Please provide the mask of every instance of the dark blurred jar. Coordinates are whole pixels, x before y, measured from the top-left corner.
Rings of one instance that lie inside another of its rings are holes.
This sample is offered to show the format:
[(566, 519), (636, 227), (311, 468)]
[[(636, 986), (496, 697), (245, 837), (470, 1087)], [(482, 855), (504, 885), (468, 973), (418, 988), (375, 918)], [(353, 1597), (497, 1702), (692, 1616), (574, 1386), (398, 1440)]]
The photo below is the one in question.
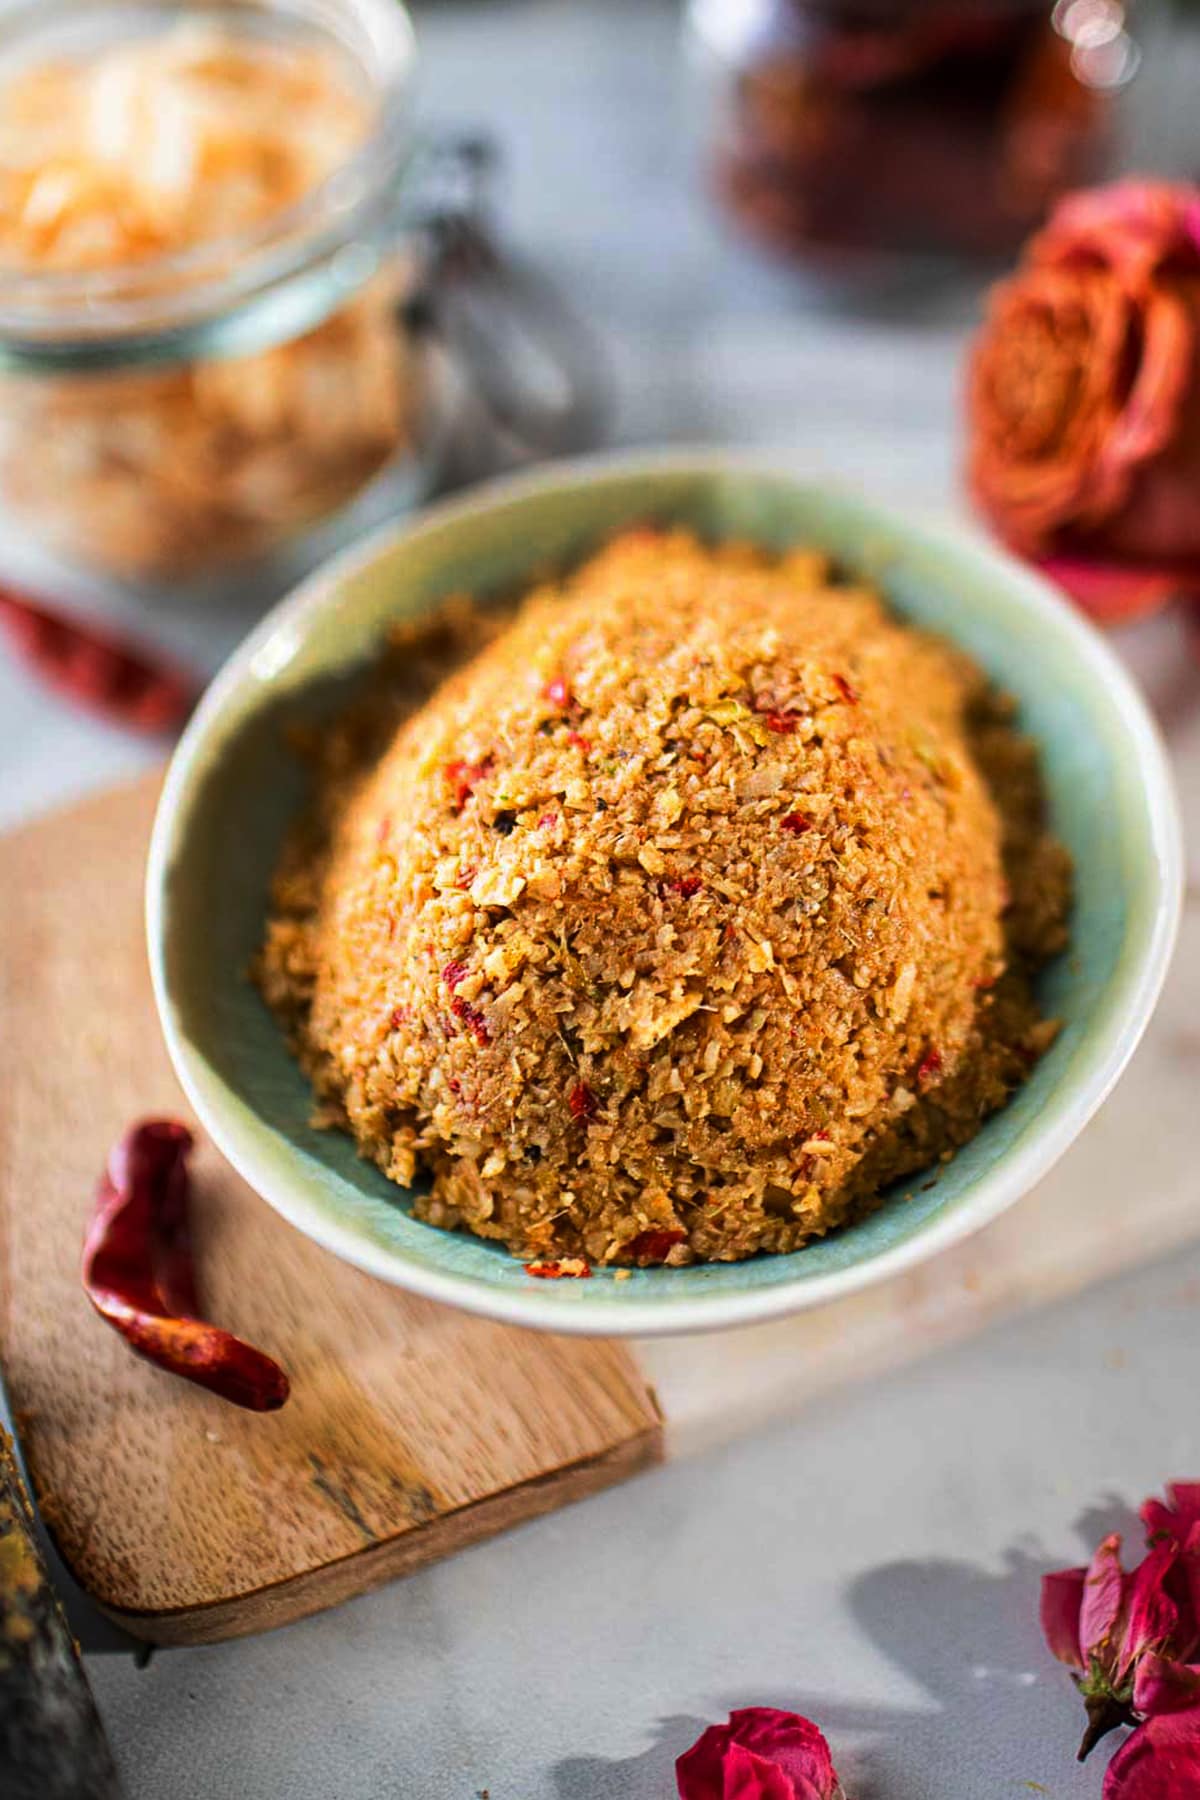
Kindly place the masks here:
[(1100, 178), (1111, 158), (1117, 103), (1141, 60), (1122, 0), (916, 0), (689, 0), (689, 23), (716, 86), (710, 153), (715, 184), (725, 206), (748, 232), (785, 253), (892, 251), (994, 257), (1012, 251), (1063, 190)]

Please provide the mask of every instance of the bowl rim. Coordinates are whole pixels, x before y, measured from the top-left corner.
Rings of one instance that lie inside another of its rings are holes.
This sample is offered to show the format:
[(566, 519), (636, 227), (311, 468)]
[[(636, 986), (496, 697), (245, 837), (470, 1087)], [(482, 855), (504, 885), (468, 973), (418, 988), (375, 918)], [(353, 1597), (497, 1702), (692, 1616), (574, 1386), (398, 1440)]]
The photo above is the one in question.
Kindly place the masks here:
[[(304, 1235), (366, 1272), (431, 1300), (504, 1323), (571, 1335), (651, 1337), (717, 1330), (759, 1323), (841, 1299), (916, 1266), (979, 1230), (1027, 1194), (1057, 1163), (1111, 1092), (1142, 1037), (1165, 980), (1181, 917), (1184, 861), (1181, 817), (1165, 744), (1139, 688), (1106, 639), (1045, 580), (955, 518), (905, 514), (788, 455), (702, 447), (638, 452), (608, 451), (495, 478), (377, 529), (329, 560), (268, 611), (223, 665), (204, 694), (170, 760), (157, 807), (146, 869), (145, 918), (154, 999), (170, 1057), (185, 1094), (212, 1143), (258, 1195)], [(569, 1307), (536, 1281), (521, 1289), (492, 1288), (468, 1274), (427, 1268), (335, 1221), (307, 1196), (304, 1182), (282, 1180), (256, 1140), (277, 1134), (261, 1117), (248, 1126), (223, 1109), (219, 1088), (177, 1022), (167, 975), (168, 883), (189, 791), (203, 771), (210, 735), (249, 681), (261, 681), (261, 653), (285, 629), (294, 642), (308, 621), (336, 603), (343, 584), (403, 541), (513, 501), (589, 486), (599, 478), (729, 475), (782, 482), (864, 504), (912, 545), (964, 553), (1015, 591), (1028, 614), (1049, 618), (1067, 639), (1091, 691), (1103, 688), (1121, 731), (1135, 746), (1145, 818), (1155, 853), (1152, 897), (1141, 942), (1124, 952), (1110, 982), (1114, 994), (1091, 1042), (1089, 1061), (1046, 1126), (1039, 1122), (952, 1207), (894, 1246), (844, 1268), (793, 1281), (674, 1300), (665, 1308), (653, 1298), (589, 1299), (585, 1284), (575, 1283)]]

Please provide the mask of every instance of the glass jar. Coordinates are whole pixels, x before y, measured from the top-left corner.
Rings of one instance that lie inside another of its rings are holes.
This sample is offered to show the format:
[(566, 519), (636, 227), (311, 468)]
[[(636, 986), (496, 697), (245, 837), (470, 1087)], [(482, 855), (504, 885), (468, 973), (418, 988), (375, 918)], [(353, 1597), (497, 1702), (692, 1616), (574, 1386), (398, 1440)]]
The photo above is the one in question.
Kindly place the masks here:
[(1120, 0), (916, 0), (689, 0), (690, 23), (716, 86), (711, 149), (712, 178), (724, 207), (748, 233), (787, 255), (807, 256), (870, 252), (936, 253), (988, 257), (1010, 254), (1063, 191), (1103, 174), (1113, 135), (1115, 97), (1128, 85), (1140, 58)]
[[(9, 107), (0, 111), (0, 385), (0, 502), (55, 550), (126, 582), (171, 583), (266, 555), (341, 509), (370, 483), (385, 477), (399, 506), (427, 489), (444, 434), (448, 401), (429, 333), (430, 216), (417, 195), (410, 104), (415, 49), (408, 15), (398, 0), (213, 0), (188, 8), (130, 0), (38, 0), (6, 12), (0, 72)], [(157, 243), (157, 215), (140, 189), (133, 223), (122, 191), (110, 191), (112, 140), (129, 163), (129, 134), (149, 117), (147, 149), (132, 154), (157, 160), (149, 201), (176, 208)], [(102, 57), (106, 77), (85, 90), (87, 129), (101, 146), (93, 162), (64, 162), (56, 114), (82, 69), (89, 84)], [(291, 71), (292, 89), (270, 93), (267, 113), (251, 113), (247, 72), (262, 58)], [(185, 104), (174, 89), (159, 102), (156, 69), (184, 61)], [(320, 94), (321, 70), (336, 78), (337, 107), (360, 109), (359, 131)], [(297, 192), (291, 150), (320, 176)], [(225, 209), (237, 222), (210, 233), (195, 221)], [(280, 204), (264, 207), (253, 182), (275, 182)], [(305, 125), (287, 141), (287, 102)]]

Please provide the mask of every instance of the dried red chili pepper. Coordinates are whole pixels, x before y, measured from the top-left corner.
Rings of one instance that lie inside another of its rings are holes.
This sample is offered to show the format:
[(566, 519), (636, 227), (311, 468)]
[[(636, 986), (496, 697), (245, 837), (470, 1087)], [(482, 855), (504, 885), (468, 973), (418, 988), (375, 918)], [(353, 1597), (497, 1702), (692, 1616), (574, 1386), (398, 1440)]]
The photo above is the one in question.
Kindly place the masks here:
[(544, 698), (559, 710), (566, 711), (572, 708), (574, 704), (572, 691), (566, 678), (560, 673), (550, 681), (543, 690)]
[(842, 700), (849, 705), (858, 705), (860, 696), (857, 691), (845, 676), (839, 673), (834, 673), (832, 677), (833, 682)]
[(566, 739), (568, 743), (577, 748), (585, 755), (591, 751), (591, 739), (571, 728), (566, 735)]
[(258, 1411), (278, 1410), (288, 1398), (290, 1382), (274, 1359), (225, 1330), (200, 1319), (188, 1229), (190, 1183), (186, 1161), (194, 1140), (187, 1126), (171, 1120), (147, 1120), (133, 1127), (114, 1145), (99, 1184), (84, 1244), (82, 1275), (85, 1290), (96, 1311), (122, 1335), (133, 1350), (169, 1372), (184, 1377), (241, 1406)]
[(919, 1082), (924, 1083), (931, 1080), (941, 1072), (943, 1065), (943, 1059), (941, 1053), (935, 1045), (928, 1049), (917, 1068), (917, 1078)]
[(453, 993), (469, 973), (465, 964), (457, 961), (451, 961), (443, 968), (442, 979)]
[(0, 626), (14, 650), (53, 689), (109, 720), (149, 734), (177, 732), (186, 721), (199, 694), (199, 684), (179, 668), (136, 647), (120, 637), (48, 609), (8, 588), (0, 588)]
[(813, 821), (806, 815), (798, 811), (793, 811), (783, 817), (780, 822), (780, 828), (787, 833), (794, 835), (799, 835), (810, 829)]
[(668, 878), (664, 884), (666, 889), (677, 893), (684, 899), (694, 897), (703, 887), (703, 879), (698, 875), (692, 874)]

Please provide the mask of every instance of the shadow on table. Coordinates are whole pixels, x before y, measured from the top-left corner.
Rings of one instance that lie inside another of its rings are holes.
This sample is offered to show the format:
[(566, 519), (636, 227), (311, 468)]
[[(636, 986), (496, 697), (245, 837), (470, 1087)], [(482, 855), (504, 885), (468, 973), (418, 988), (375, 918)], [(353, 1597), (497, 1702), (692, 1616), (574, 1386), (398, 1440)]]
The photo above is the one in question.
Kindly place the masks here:
[[(869, 1571), (854, 1583), (847, 1598), (851, 1613), (869, 1639), (923, 1696), (911, 1708), (849, 1704), (827, 1694), (781, 1685), (768, 1692), (729, 1692), (721, 1701), (727, 1711), (754, 1703), (790, 1709), (814, 1718), (830, 1738), (846, 1791), (857, 1800), (1000, 1800), (1040, 1794), (1062, 1800), (1099, 1791), (1097, 1769), (1080, 1769), (1073, 1759), (1083, 1713), (1066, 1674), (1052, 1663), (1042, 1642), (1038, 1618), (1040, 1578), (1058, 1563), (1021, 1544), (1008, 1551), (1000, 1574), (952, 1561), (894, 1563)], [(552, 1772), (560, 1800), (664, 1800), (674, 1792), (673, 1760), (696, 1739), (708, 1721), (684, 1715), (660, 1720), (654, 1746), (635, 1757), (620, 1760), (586, 1757), (564, 1759)], [(1083, 1514), (1076, 1524), (1084, 1556), (1109, 1531), (1122, 1531), (1131, 1552), (1140, 1542), (1140, 1524), (1125, 1505), (1112, 1496)], [(808, 1668), (820, 1664), (820, 1623), (800, 1621), (801, 1659)]]

